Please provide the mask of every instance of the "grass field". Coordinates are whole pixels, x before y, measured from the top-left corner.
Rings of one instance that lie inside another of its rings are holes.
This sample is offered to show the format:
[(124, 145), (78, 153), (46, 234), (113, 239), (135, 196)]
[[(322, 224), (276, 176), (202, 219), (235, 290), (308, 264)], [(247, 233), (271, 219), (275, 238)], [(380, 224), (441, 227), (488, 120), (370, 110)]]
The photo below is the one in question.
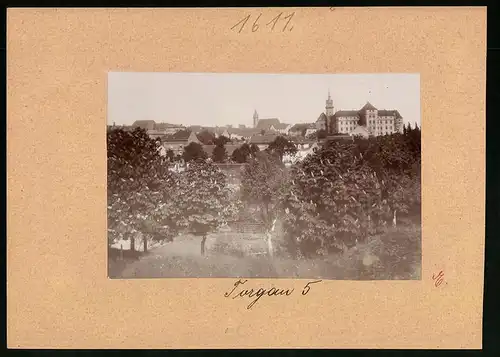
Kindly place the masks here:
[(420, 279), (421, 269), (421, 229), (411, 225), (410, 227), (389, 229), (382, 235), (371, 237), (367, 241), (339, 254), (333, 254), (313, 259), (292, 259), (283, 254), (271, 258), (266, 255), (265, 241), (262, 236), (246, 234), (222, 233), (213, 234), (208, 237), (206, 247), (207, 251), (205, 256), (200, 256), (200, 238), (192, 236), (179, 236), (172, 242), (151, 250), (145, 255), (125, 261), (109, 261), (109, 278), (161, 278), (165, 277), (180, 278), (198, 277), (215, 278), (299, 278), (347, 280), (389, 280), (398, 279), (411, 280)]

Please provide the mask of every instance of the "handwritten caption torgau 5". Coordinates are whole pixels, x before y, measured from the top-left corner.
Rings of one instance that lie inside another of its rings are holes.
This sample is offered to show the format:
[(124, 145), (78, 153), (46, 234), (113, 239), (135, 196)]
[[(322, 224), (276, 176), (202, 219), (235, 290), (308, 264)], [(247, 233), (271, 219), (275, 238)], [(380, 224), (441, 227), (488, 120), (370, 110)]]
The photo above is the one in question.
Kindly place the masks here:
[[(234, 299), (247, 297), (251, 299), (254, 298), (247, 307), (247, 309), (251, 309), (257, 302), (260, 299), (264, 296), (288, 296), (292, 295), (295, 289), (294, 288), (288, 289), (282, 289), (274, 287), (268, 288), (269, 289), (264, 288), (254, 289), (253, 288), (247, 289), (237, 290), (240, 285), (244, 285), (249, 280), (242, 280), (240, 279), (234, 283), (233, 289), (223, 294), (225, 297)], [(307, 283), (303, 288), (301, 294), (305, 296), (308, 294), (311, 289), (311, 285), (321, 282), (323, 280), (315, 280)]]

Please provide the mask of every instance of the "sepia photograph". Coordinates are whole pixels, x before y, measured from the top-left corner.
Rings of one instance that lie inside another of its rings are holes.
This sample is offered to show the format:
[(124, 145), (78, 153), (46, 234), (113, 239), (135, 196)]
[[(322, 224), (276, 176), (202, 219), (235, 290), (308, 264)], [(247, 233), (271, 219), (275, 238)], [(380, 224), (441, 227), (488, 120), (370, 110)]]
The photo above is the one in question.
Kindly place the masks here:
[(421, 231), (421, 142), (420, 75), (411, 73), (349, 74), (177, 73), (131, 72), (109, 72), (108, 77), (107, 151), (107, 225), (108, 277), (116, 279), (147, 278), (285, 278), (343, 280), (420, 280), (422, 256)]

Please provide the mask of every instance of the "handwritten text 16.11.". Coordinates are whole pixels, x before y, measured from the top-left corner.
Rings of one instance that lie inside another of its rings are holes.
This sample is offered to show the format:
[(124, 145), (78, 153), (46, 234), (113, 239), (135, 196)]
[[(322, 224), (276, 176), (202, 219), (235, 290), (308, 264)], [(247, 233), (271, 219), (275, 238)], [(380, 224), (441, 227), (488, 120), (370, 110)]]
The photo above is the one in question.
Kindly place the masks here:
[[(295, 13), (293, 12), (285, 17), (282, 12), (276, 16), (268, 22), (264, 23), (261, 19), (262, 13), (258, 15), (252, 25), (251, 29), (252, 33), (258, 31), (263, 24), (269, 31), (277, 31), (281, 30), (283, 33), (285, 30), (292, 31), (294, 25), (290, 23)], [(247, 24), (251, 17), (251, 15), (247, 15), (234, 25), (231, 29), (240, 33), (244, 30)]]

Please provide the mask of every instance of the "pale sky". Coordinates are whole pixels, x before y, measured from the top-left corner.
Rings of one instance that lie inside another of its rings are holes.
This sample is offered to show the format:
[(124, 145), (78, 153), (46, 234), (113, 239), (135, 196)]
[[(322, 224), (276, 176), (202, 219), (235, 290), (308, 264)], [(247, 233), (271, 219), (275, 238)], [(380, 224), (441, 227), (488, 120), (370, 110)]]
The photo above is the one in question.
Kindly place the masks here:
[(174, 124), (212, 126), (239, 125), (252, 126), (254, 110), (257, 110), (260, 119), (269, 118), (277, 118), (283, 123), (313, 123), (325, 109), (325, 101), (330, 91), (335, 111), (340, 110), (359, 110), (368, 101), (378, 109), (398, 110), (406, 123), (417, 123), (421, 127), (420, 110), (420, 74), (276, 74), (194, 73), (111, 72), (108, 75), (108, 124), (129, 125), (138, 120), (152, 120)]

